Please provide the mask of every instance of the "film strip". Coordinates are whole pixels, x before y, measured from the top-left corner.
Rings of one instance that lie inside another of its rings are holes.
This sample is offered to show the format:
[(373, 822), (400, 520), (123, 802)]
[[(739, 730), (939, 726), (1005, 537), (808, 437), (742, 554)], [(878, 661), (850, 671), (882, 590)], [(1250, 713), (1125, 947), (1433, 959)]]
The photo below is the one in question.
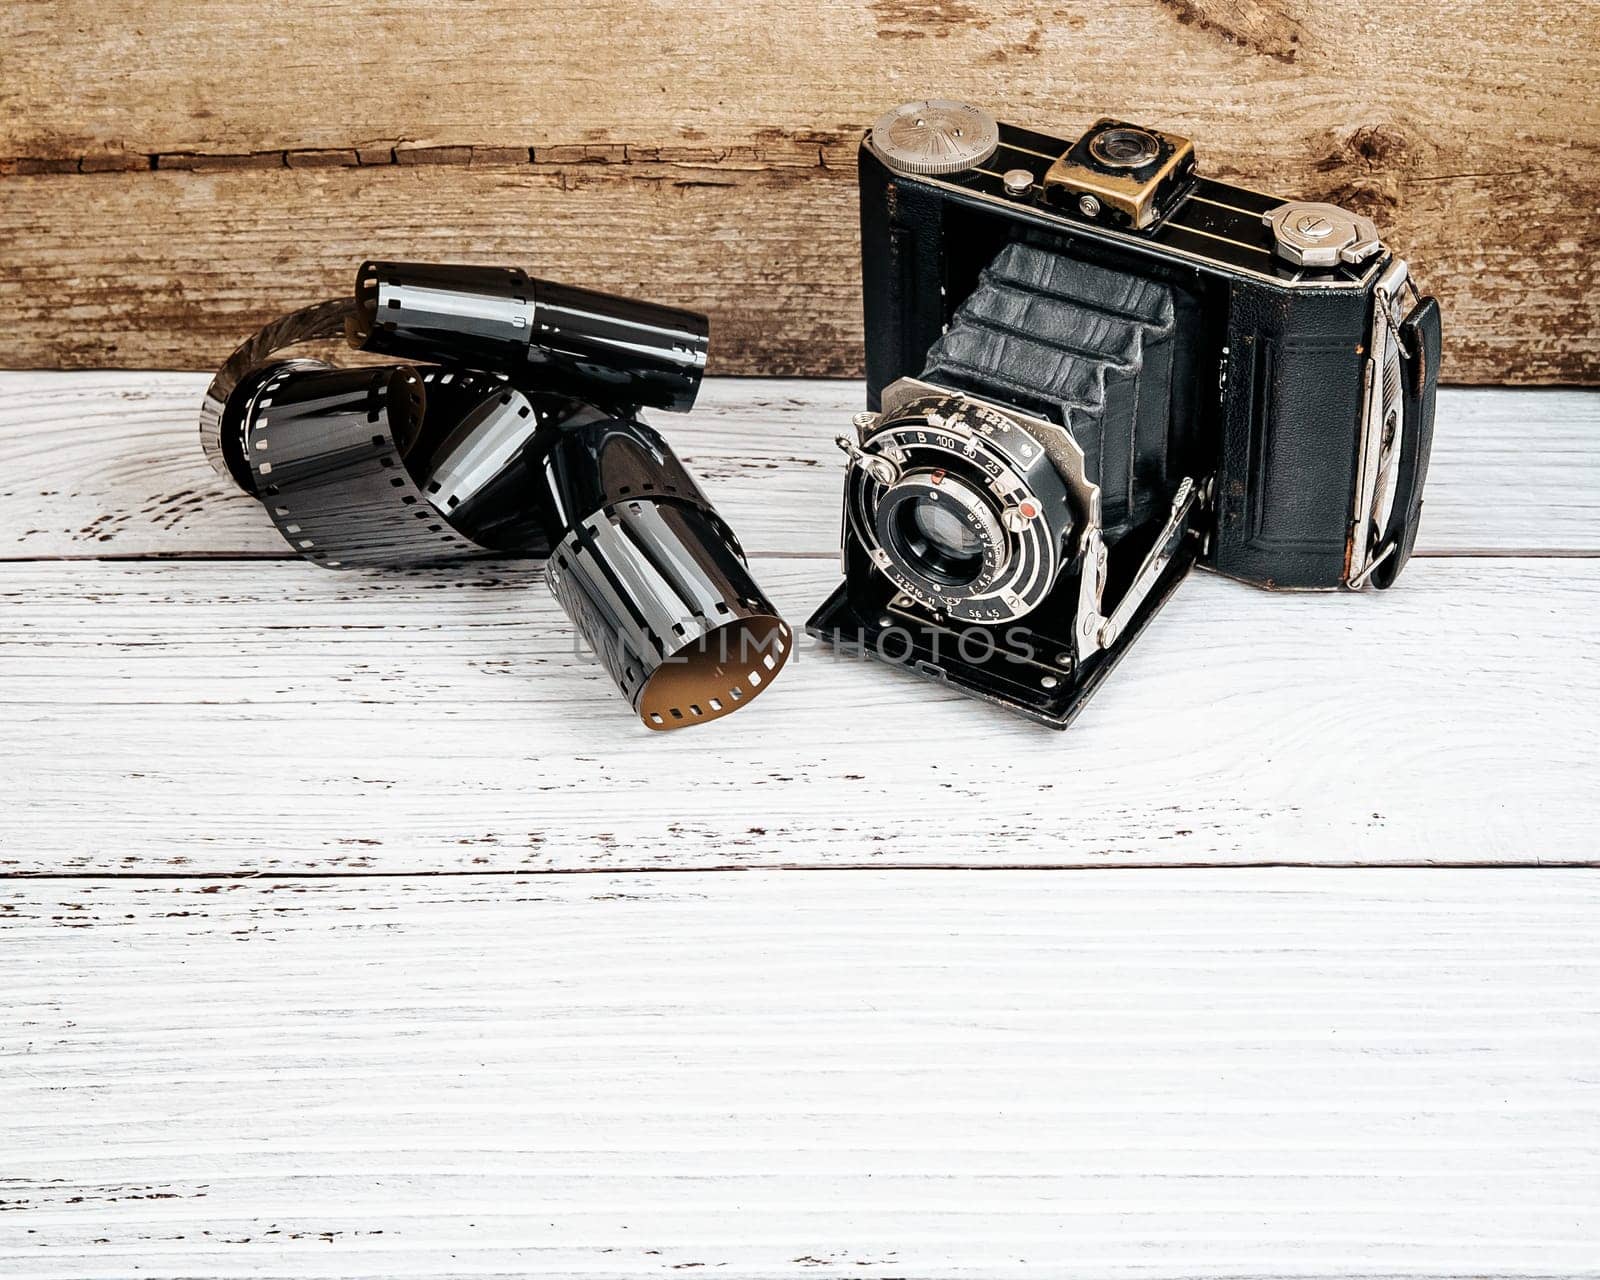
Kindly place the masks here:
[(199, 427), (202, 450), (215, 471), (251, 492), (250, 477), (240, 458), (231, 458), (224, 452), (224, 439), (238, 435), (255, 385), (268, 373), (268, 365), (276, 353), (296, 344), (348, 335), (359, 313), (355, 299), (335, 299), (297, 310), (262, 327), (231, 354), (209, 384), (202, 402)]
[[(510, 409), (519, 422), (534, 419), (526, 397), (486, 376), (436, 368), (394, 367), (306, 370), (290, 364), (270, 375), (257, 393), (243, 443), (257, 492), (281, 535), (301, 554), (327, 568), (431, 564), (504, 553), (482, 545), (456, 527), (437, 499), (442, 483), (413, 476), (407, 460), (421, 433), (431, 390), (445, 384), (474, 385), (473, 398)], [(515, 443), (525, 446), (533, 431), (531, 424)], [(506, 449), (495, 455), (505, 465)]]
[[(328, 569), (436, 565), (492, 556), (545, 560), (547, 582), (646, 726), (663, 731), (715, 719), (748, 703), (780, 670), (792, 648), (792, 634), (751, 578), (737, 541), (664, 439), (637, 416), (641, 404), (684, 411), (695, 399), (706, 355), (705, 317), (538, 280), (511, 269), (369, 262), (360, 270), (354, 297), (308, 306), (262, 328), (230, 356), (207, 389), (200, 417), (201, 444), (212, 466), (262, 503), (278, 532), (298, 555)], [(416, 362), (345, 368), (279, 354), (295, 344), (342, 335), (354, 346)]]
[(706, 364), (710, 336), (704, 315), (532, 277), (519, 269), (368, 261), (358, 271), (350, 339), (368, 351), (498, 371), (518, 380), (533, 378), (541, 389), (619, 404), (644, 405), (682, 413), (693, 405)]
[[(293, 550), (326, 568), (439, 564), (480, 556), (548, 551), (545, 539), (526, 549), (511, 539), (478, 539), (455, 515), (510, 465), (535, 434), (540, 420), (529, 398), (497, 375), (456, 368), (403, 365), (336, 368), (314, 360), (272, 358), (288, 346), (350, 334), (360, 309), (356, 300), (335, 300), (302, 309), (264, 327), (238, 348), (212, 381), (203, 400), (200, 424), (202, 447), (212, 467), (261, 500), (278, 531)], [(417, 463), (439, 462), (423, 474)]]

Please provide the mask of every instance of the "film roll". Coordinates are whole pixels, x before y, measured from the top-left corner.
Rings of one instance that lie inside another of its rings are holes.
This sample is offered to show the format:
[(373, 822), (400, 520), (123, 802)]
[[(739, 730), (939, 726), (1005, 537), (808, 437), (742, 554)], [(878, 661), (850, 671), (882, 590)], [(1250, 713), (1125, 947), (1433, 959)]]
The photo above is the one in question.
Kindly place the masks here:
[[(792, 648), (792, 634), (751, 577), (737, 541), (665, 440), (637, 417), (641, 404), (684, 411), (695, 399), (706, 357), (706, 321), (699, 315), (534, 279), (517, 270), (369, 262), (360, 270), (355, 297), (308, 306), (262, 328), (229, 357), (207, 390), (200, 416), (202, 446), (213, 467), (261, 502), (291, 549), (325, 568), (406, 567), (506, 556), (545, 562), (547, 583), (645, 725), (663, 731), (715, 719), (748, 703), (780, 671)], [(279, 355), (288, 346), (340, 335), (362, 348), (429, 363), (345, 368)]]
[(563, 434), (546, 463), (547, 483), (568, 530), (547, 565), (547, 580), (562, 605), (647, 726), (662, 731), (729, 715), (764, 690), (789, 658), (793, 642), (790, 630), (750, 575), (739, 543), (663, 439), (646, 425), (631, 419), (596, 420)]
[[(446, 371), (403, 366), (340, 369), (289, 361), (272, 369), (256, 391), (242, 431), (224, 441), (224, 452), (241, 449), (258, 495), (280, 533), (301, 554), (327, 568), (432, 564), (495, 553), (457, 528), (434, 498), (438, 483), (413, 474), (408, 463), (427, 417), (430, 386), (459, 376)], [(477, 375), (458, 375), (478, 384), (471, 401), (533, 414), (523, 395)]]
[(621, 404), (685, 412), (693, 405), (705, 367), (710, 334), (704, 315), (535, 278), (517, 269), (368, 261), (358, 271), (350, 340), (368, 351), (426, 361), (459, 362), (500, 372), (521, 384), (529, 380), (540, 389)]

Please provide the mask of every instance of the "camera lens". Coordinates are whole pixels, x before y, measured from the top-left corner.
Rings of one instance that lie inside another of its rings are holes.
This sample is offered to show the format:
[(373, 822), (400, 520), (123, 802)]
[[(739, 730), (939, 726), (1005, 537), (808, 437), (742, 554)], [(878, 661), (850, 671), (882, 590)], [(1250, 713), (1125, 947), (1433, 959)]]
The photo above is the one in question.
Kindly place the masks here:
[(913, 472), (882, 495), (875, 522), (884, 551), (905, 570), (934, 588), (957, 589), (969, 587), (1008, 560), (1005, 536), (996, 510), (973, 486), (942, 470)]
[(856, 439), (840, 438), (853, 461), (847, 472), (845, 506), (848, 536), (856, 544), (846, 573), (861, 582), (885, 578), (900, 594), (941, 617), (964, 623), (999, 624), (1028, 614), (1045, 600), (1080, 540), (1074, 533), (1099, 524), (1099, 493), (1084, 475), (1084, 453), (1068, 433), (967, 395), (906, 378), (885, 391), (882, 412), (856, 415)]
[(1138, 168), (1156, 159), (1159, 154), (1159, 145), (1155, 136), (1145, 130), (1128, 127), (1113, 127), (1100, 132), (1090, 141), (1089, 149), (1094, 158), (1107, 166), (1119, 168)]
[(929, 578), (953, 585), (971, 581), (981, 568), (983, 544), (978, 534), (968, 526), (949, 504), (939, 502), (937, 494), (931, 493), (904, 503), (899, 509), (897, 530), (902, 547), (911, 561)]

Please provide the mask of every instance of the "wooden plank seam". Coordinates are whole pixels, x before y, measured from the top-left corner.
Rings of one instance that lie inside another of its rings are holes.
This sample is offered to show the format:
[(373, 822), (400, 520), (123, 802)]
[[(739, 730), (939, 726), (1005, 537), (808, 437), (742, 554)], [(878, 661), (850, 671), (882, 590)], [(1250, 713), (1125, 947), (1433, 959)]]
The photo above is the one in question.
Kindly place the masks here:
[(329, 167), (380, 167), (388, 165), (493, 166), (564, 166), (574, 164), (701, 164), (715, 166), (741, 163), (811, 167), (848, 164), (853, 156), (855, 134), (838, 133), (797, 137), (791, 149), (735, 144), (712, 147), (631, 143), (556, 143), (538, 146), (489, 145), (305, 147), (234, 153), (201, 151), (88, 153), (70, 156), (23, 156), (0, 158), (0, 177), (121, 173), (149, 171), (211, 172), (262, 169)]

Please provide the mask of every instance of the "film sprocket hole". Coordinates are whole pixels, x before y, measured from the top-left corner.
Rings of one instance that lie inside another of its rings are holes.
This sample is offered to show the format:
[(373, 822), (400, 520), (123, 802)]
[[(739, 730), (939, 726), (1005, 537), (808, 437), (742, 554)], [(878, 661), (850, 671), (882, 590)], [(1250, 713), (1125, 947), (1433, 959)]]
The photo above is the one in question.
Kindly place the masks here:
[(1371, 220), (1331, 205), (1284, 200), (1199, 176), (1189, 140), (1125, 121), (1104, 118), (1075, 140), (1003, 124), (970, 104), (930, 100), (905, 104), (884, 115), (862, 141), (859, 157), (868, 406), (839, 441), (847, 456), (842, 584), (808, 623), (811, 633), (1064, 729), (1195, 563), (1259, 586), (1297, 590), (1391, 586), (1415, 541), (1431, 439), (1441, 331), (1436, 301), (1418, 296), (1405, 263), (1383, 245)]
[[(201, 442), (214, 467), (259, 500), (294, 551), (325, 568), (437, 565), (492, 555), (538, 559), (557, 598), (648, 728), (665, 731), (717, 719), (745, 705), (770, 684), (793, 650), (791, 632), (750, 575), (738, 542), (664, 439), (639, 417), (644, 406), (685, 412), (697, 396), (709, 342), (702, 315), (535, 279), (516, 269), (368, 262), (361, 267), (352, 296), (304, 308), (263, 328), (231, 355), (209, 387), (201, 413)], [(357, 348), (426, 363), (343, 368), (278, 354), (291, 345), (342, 335)]]

